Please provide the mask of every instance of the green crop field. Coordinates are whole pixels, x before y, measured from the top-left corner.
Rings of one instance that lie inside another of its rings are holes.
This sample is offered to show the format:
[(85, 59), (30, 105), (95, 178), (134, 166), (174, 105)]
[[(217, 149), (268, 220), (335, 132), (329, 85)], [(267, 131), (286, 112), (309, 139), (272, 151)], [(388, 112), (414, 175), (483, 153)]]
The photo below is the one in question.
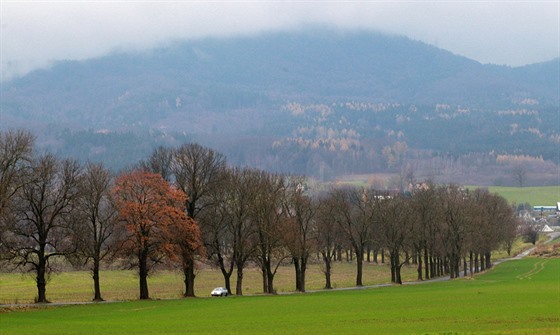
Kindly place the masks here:
[[(560, 186), (523, 187), (508, 187), (491, 186), (485, 187), (492, 193), (496, 193), (502, 196), (510, 203), (521, 204), (528, 203), (534, 206), (542, 205), (549, 206), (555, 206), (557, 202), (560, 202)], [(360, 187), (368, 187), (368, 178), (372, 178), (373, 175), (355, 175), (351, 176), (346, 176), (337, 182), (338, 185), (344, 185)], [(467, 189), (475, 189), (481, 186), (467, 185)], [(385, 180), (391, 177), (384, 175), (377, 177)]]
[[(528, 203), (532, 206), (544, 205), (545, 206), (555, 206), (557, 202), (560, 202), (560, 186), (530, 187), (502, 187), (492, 186), (487, 189), (493, 193), (497, 193), (506, 199), (509, 203), (521, 204)], [(475, 186), (470, 186), (467, 188), (478, 188)]]
[(503, 263), (487, 273), (474, 278), (427, 284), (395, 286), (381, 288), (272, 296), (262, 296), (142, 301), (34, 308), (18, 311), (4, 311), (0, 316), (0, 330), (3, 335), (14, 334), (232, 334), (479, 334), (560, 334), (560, 258), (528, 258)]

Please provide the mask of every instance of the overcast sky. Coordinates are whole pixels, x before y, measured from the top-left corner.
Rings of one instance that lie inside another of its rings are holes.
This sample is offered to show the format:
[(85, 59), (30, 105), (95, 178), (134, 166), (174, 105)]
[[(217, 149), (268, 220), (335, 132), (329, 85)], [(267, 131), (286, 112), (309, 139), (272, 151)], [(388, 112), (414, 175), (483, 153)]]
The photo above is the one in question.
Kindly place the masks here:
[(78, 60), (101, 56), (113, 51), (144, 50), (178, 40), (214, 36), (232, 36), (280, 30), (304, 29), (308, 26), (329, 26), (348, 30), (363, 29), (408, 36), (484, 63), (504, 64), (514, 66), (550, 60), (560, 55), (560, 0), (538, 1), (454, 1), (274, 1), (256, 0), (234, 1), (104, 1), (100, 0), (44, 1), (21, 1), (0, 0), (0, 53), (3, 79), (45, 66), (56, 60)]

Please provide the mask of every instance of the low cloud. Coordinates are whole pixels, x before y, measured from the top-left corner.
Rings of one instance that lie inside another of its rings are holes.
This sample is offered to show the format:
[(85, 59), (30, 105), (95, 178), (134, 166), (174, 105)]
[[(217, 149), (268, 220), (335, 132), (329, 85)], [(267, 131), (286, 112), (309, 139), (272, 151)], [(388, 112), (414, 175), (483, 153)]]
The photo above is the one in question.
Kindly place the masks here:
[(322, 25), (344, 29), (364, 29), (408, 36), (484, 63), (505, 64), (515, 66), (552, 59), (560, 55), (560, 3), (547, 1), (543, 2), (468, 2), (458, 1), (436, 2), (425, 1), (405, 2), (336, 2), (218, 1), (214, 2), (194, 1), (180, 2), (94, 1), (46, 2), (1, 2), (1, 66), (4, 79), (42, 67), (56, 60), (78, 60), (101, 56), (113, 51), (144, 50), (173, 41), (211, 36), (231, 36), (253, 34), (275, 30), (303, 29), (311, 25)]

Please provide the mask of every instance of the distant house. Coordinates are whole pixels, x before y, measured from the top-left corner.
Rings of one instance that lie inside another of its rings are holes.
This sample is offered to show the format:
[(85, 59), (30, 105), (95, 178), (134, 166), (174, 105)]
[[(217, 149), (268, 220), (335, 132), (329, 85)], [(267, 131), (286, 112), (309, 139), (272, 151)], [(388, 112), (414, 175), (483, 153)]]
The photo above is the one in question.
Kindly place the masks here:
[(546, 224), (542, 227), (542, 228), (541, 232), (546, 233), (552, 232), (555, 230), (551, 229), (551, 227)]
[(558, 204), (555, 206), (534, 206), (533, 209), (534, 211), (549, 212), (549, 211), (554, 212), (558, 211), (558, 210), (560, 203), (556, 203)]
[(532, 216), (530, 212), (526, 210), (523, 210), (519, 211), (519, 217), (523, 219), (524, 221), (528, 222), (532, 220)]

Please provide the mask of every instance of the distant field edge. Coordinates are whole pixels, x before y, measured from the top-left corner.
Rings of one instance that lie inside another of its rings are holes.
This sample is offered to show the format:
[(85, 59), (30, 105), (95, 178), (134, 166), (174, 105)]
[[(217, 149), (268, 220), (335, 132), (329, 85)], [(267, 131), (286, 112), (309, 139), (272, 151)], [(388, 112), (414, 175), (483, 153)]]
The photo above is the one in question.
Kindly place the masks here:
[(560, 200), (560, 186), (549, 186), (527, 187), (513, 187), (491, 186), (485, 186), (467, 185), (466, 188), (472, 190), (480, 188), (485, 189), (492, 193), (495, 193), (505, 198), (509, 203), (522, 204), (528, 203), (532, 206), (555, 206)]

